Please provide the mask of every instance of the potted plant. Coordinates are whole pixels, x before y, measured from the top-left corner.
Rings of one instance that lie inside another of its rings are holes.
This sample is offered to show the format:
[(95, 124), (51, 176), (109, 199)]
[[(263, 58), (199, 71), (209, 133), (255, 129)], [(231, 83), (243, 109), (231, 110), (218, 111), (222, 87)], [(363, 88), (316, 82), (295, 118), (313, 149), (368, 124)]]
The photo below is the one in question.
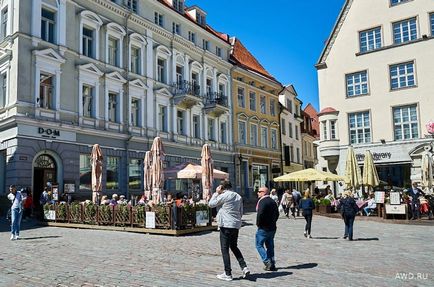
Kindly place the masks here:
[(315, 197), (312, 198), (315, 205), (315, 211), (318, 212), (319, 212), (320, 200)]
[(331, 201), (328, 199), (323, 198), (323, 199), (320, 200), (319, 205), (319, 212), (324, 213), (331, 213)]
[(57, 209), (56, 217), (56, 221), (66, 221), (67, 219), (67, 208), (65, 203), (63, 202), (62, 202), (58, 204)]

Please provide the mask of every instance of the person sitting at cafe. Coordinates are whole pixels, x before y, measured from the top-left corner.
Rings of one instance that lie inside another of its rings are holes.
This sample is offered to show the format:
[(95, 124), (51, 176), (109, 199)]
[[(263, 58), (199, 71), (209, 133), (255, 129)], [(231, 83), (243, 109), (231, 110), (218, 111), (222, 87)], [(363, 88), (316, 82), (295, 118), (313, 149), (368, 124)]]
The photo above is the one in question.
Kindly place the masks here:
[(183, 205), (183, 201), (182, 196), (179, 192), (176, 196), (176, 198), (175, 202), (177, 207), (182, 207)]
[(127, 204), (127, 200), (125, 199), (125, 195), (120, 195), (119, 200), (118, 199), (117, 204)]
[(110, 201), (110, 205), (115, 206), (119, 203), (117, 203), (118, 199), (118, 195), (117, 194), (113, 194), (112, 197), (112, 199)]
[(110, 200), (108, 199), (107, 195), (103, 195), (101, 199), (101, 205), (108, 205), (110, 204)]
[(373, 194), (370, 194), (369, 199), (367, 203), (366, 207), (363, 208), (364, 212), (365, 212), (366, 216), (370, 216), (371, 213), (375, 210), (376, 206), (376, 202)]
[(171, 205), (175, 202), (174, 201), (172, 194), (168, 193), (170, 194), (167, 195), (166, 202), (165, 201), (166, 205)]

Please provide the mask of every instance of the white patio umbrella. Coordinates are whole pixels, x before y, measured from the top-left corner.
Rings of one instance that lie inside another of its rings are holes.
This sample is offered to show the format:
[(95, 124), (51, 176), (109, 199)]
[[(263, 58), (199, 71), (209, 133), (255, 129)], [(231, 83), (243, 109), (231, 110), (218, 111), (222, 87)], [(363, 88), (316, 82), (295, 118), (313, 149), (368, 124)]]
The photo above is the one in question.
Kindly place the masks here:
[(162, 141), (160, 137), (156, 137), (153, 142), (151, 149), (152, 161), (151, 169), (152, 173), (152, 200), (157, 204), (161, 202), (162, 198), (161, 194), (164, 182), (163, 163), (164, 155), (165, 155), (162, 144)]
[(378, 186), (380, 182), (376, 168), (374, 162), (372, 154), (369, 150), (366, 150), (364, 160), (363, 173), (363, 177), (362, 181), (363, 185), (364, 185), (368, 187), (368, 192), (370, 187)]
[(353, 190), (353, 191), (359, 187), (362, 183), (362, 178), (360, 169), (358, 165), (354, 150), (351, 146), (349, 146), (347, 155), (345, 173), (345, 178), (346, 176), (345, 182), (348, 188)]
[(422, 185), (425, 189), (429, 189), (426, 191), (430, 192), (432, 187), (433, 169), (433, 163), (432, 154), (429, 150), (429, 148), (426, 148), (422, 154), (421, 169), (421, 183)]
[(144, 162), (144, 181), (143, 179), (144, 187), (144, 193), (147, 199), (149, 200), (151, 196), (152, 186), (152, 174), (151, 157), (151, 153), (152, 152), (148, 151), (145, 153)]

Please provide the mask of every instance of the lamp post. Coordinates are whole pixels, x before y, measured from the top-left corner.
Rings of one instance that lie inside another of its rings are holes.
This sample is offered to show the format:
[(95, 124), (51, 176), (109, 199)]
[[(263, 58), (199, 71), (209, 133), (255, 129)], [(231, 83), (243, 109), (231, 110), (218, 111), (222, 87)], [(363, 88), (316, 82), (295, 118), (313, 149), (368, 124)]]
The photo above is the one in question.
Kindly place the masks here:
[(243, 187), (243, 182), (242, 175), (243, 177), (242, 170), (242, 162), (243, 158), (241, 153), (238, 154), (239, 164), (239, 172), (240, 188), (240, 194), (244, 194)]

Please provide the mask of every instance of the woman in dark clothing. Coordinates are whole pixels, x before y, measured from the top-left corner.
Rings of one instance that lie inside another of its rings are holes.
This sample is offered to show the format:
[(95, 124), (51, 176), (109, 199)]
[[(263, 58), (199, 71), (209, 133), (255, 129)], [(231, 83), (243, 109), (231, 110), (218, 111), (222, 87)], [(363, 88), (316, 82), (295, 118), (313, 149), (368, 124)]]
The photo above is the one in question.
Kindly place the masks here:
[(311, 235), (311, 227), (313, 212), (311, 211), (315, 208), (315, 204), (310, 196), (310, 192), (308, 188), (304, 193), (304, 196), (300, 203), (300, 208), (302, 209), (302, 213), (305, 218), (306, 222), (305, 230), (304, 232), (304, 236), (308, 238), (312, 238)]
[(355, 218), (356, 215), (359, 210), (359, 209), (354, 199), (351, 195), (350, 192), (345, 192), (342, 199), (340, 201), (339, 205), (339, 209), (344, 220), (345, 226), (344, 239), (348, 239), (347, 238), (351, 241), (353, 240), (353, 225)]

